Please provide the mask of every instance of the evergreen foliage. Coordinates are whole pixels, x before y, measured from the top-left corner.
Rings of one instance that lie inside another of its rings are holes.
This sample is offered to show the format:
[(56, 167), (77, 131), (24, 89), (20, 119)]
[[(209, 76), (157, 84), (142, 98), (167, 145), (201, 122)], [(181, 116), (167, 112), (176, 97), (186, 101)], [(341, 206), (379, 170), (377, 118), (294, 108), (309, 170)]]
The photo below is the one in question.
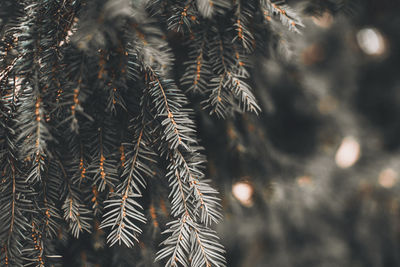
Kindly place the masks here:
[[(210, 113), (223, 118), (244, 110), (258, 114), (260, 109), (249, 82), (252, 55), (255, 51), (262, 52), (268, 43), (282, 31), (277, 25), (282, 24), (289, 31), (298, 32), (303, 25), (295, 12), (281, 1), (261, 0), (248, 1), (234, 0), (143, 1), (127, 0), (31, 0), (19, 1), (3, 0), (0, 4), (0, 97), (0, 193), (0, 225), (1, 265), (20, 266), (57, 266), (61, 261), (56, 247), (74, 237), (99, 246), (102, 233), (106, 232), (108, 245), (123, 244), (129, 248), (140, 242), (144, 226), (150, 219), (154, 231), (158, 230), (157, 212), (163, 211), (167, 223), (164, 238), (155, 259), (169, 266), (225, 266), (224, 249), (212, 227), (222, 219), (218, 194), (204, 174), (205, 159), (196, 132), (193, 110), (185, 93), (201, 98), (203, 107)], [(178, 78), (170, 43), (177, 39), (189, 50), (184, 73)], [(84, 265), (91, 260), (82, 252), (78, 262)], [(170, 212), (166, 212), (165, 199), (170, 200)], [(115, 261), (124, 266), (122, 256)]]
[[(312, 0), (307, 12), (324, 14), (322, 18), (309, 17), (302, 20), (306, 26), (301, 35), (295, 35), (294, 57), (288, 62), (279, 57), (257, 58), (254, 62), (253, 74), (255, 93), (263, 112), (257, 117), (247, 114), (242, 114), (222, 121), (202, 118), (199, 130), (207, 151), (211, 178), (218, 178), (219, 188), (223, 196), (224, 220), (217, 230), (227, 251), (228, 266), (277, 266), (294, 267), (327, 266), (381, 266), (394, 267), (400, 265), (399, 253), (399, 156), (399, 81), (397, 71), (400, 61), (400, 25), (397, 13), (400, 2), (371, 0), (362, 1), (322, 0)], [(349, 135), (358, 142), (360, 150), (347, 150), (346, 156), (357, 155), (354, 165), (344, 167), (336, 162)], [(244, 184), (253, 189), (250, 200), (237, 197), (234, 191), (235, 186)], [(315, 11), (322, 5), (326, 5), (328, 12)], [(335, 2), (348, 4), (334, 7)], [(219, 139), (213, 138), (214, 134), (222, 135)], [(369, 38), (360, 38), (366, 32)]]

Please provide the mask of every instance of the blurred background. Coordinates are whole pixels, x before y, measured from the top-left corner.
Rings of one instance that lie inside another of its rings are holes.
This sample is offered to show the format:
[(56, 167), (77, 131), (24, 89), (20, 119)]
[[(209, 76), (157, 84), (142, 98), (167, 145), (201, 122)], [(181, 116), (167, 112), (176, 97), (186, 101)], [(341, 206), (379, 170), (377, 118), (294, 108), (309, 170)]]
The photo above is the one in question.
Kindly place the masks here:
[[(225, 218), (218, 231), (227, 250), (228, 266), (313, 267), (391, 267), (400, 266), (400, 51), (400, 1), (382, 1), (374, 0), (352, 1), (307, 1), (306, 12), (305, 27), (301, 35), (287, 36), (287, 43), (278, 44), (277, 51), (282, 54), (254, 58), (254, 88), (263, 111), (259, 117), (247, 114), (224, 120), (211, 118), (205, 113), (200, 119), (199, 129), (209, 162), (208, 169), (210, 178), (214, 180), (221, 192)], [(298, 1), (288, 1), (296, 5)]]

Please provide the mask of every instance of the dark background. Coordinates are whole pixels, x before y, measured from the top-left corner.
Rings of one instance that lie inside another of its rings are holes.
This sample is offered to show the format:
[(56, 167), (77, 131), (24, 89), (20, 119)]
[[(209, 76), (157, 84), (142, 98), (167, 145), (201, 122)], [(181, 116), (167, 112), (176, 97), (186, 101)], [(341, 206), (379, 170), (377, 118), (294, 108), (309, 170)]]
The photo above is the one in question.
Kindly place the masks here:
[[(199, 128), (209, 161), (209, 172), (222, 192), (225, 216), (224, 223), (218, 227), (228, 254), (228, 266), (305, 266), (380, 266), (388, 267), (400, 266), (399, 168), (400, 122), (400, 30), (399, 1), (372, 1), (350, 1), (340, 9), (328, 5), (337, 1), (310, 1), (306, 11), (309, 15), (305, 20), (306, 27), (301, 36), (296, 36), (290, 44), (293, 52), (288, 61), (278, 57), (256, 59), (255, 76), (255, 91), (263, 109), (261, 116), (243, 115), (223, 121), (203, 116)], [(348, 168), (340, 168), (335, 161), (336, 154), (345, 137), (350, 137), (358, 143), (361, 151), (358, 160)], [(383, 37), (384, 51), (378, 55), (370, 55), (363, 50), (356, 36), (362, 29), (372, 29)], [(251, 205), (243, 205), (231, 192), (235, 183), (245, 183), (254, 189)], [(325, 4), (330, 13), (317, 21), (311, 17)]]

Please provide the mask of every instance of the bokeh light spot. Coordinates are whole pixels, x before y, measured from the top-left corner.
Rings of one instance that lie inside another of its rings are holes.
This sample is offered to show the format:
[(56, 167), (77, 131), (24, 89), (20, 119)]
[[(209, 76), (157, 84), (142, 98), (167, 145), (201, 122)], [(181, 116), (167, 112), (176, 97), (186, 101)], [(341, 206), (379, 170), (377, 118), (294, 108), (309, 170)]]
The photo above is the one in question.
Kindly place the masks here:
[(313, 181), (312, 182), (312, 177), (310, 176), (300, 176), (302, 177), (298, 177), (297, 180), (298, 185), (302, 187), (307, 186), (308, 186), (312, 185)]
[(365, 28), (358, 31), (358, 32), (356, 36), (358, 44), (361, 49), (364, 53), (368, 55), (375, 56), (381, 55), (385, 52), (386, 48), (384, 37), (382, 35), (377, 29), (371, 28)]
[(352, 136), (348, 136), (344, 138), (343, 139), (339, 148), (336, 153), (335, 160), (337, 166), (344, 169), (344, 168), (348, 168), (354, 165), (358, 160), (359, 159), (361, 150), (359, 142), (353, 137)]
[(254, 190), (253, 186), (246, 182), (236, 182), (232, 187), (232, 192), (235, 198), (243, 205), (247, 207), (248, 207), (252, 206), (253, 202), (252, 195), (253, 197)]
[(381, 186), (385, 188), (391, 188), (397, 183), (398, 177), (398, 173), (392, 169), (391, 168), (387, 168), (382, 171), (381, 172), (379, 175), (378, 181)]

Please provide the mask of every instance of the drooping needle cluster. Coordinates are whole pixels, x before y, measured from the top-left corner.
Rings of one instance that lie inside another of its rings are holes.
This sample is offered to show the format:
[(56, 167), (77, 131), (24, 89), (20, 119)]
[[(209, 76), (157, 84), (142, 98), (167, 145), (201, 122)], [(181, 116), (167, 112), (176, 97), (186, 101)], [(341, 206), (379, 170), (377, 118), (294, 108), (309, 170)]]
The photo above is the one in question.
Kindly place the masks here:
[[(108, 245), (123, 244), (130, 248), (140, 241), (142, 230), (148, 219), (154, 220), (155, 214), (152, 197), (161, 189), (169, 186), (170, 220), (165, 229), (166, 237), (156, 255), (156, 260), (165, 262), (166, 266), (225, 266), (224, 249), (211, 226), (221, 220), (218, 194), (204, 174), (205, 160), (197, 136), (192, 108), (185, 93), (201, 97), (204, 108), (222, 118), (240, 111), (261, 112), (249, 83), (250, 58), (253, 51), (268, 41), (269, 24), (279, 20), (291, 30), (298, 31), (301, 22), (294, 12), (284, 4), (267, 0), (242, 1), (236, 0), (141, 1), (127, 0), (23, 0), (17, 1), (2, 1), (0, 8), (6, 7), (11, 10), (0, 18), (0, 243), (1, 266), (46, 266), (58, 260), (56, 245), (68, 232), (77, 239), (84, 233), (105, 231)], [(180, 40), (189, 51), (181, 79), (177, 80), (173, 53), (169, 44), (173, 38)]]

